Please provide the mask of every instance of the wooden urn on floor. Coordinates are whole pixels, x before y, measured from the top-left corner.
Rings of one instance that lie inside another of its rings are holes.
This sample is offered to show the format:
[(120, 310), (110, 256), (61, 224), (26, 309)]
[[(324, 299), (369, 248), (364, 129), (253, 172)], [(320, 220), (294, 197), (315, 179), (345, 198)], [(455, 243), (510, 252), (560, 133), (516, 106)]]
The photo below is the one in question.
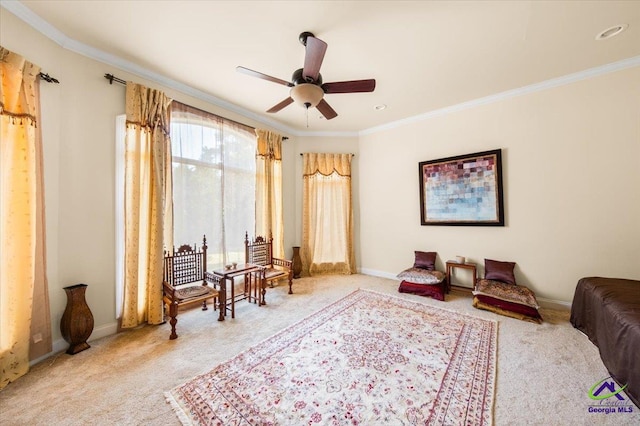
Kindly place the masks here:
[(70, 286), (64, 288), (67, 296), (67, 305), (61, 319), (60, 328), (62, 336), (70, 345), (66, 353), (72, 355), (89, 348), (91, 346), (86, 342), (93, 330), (94, 324), (94, 318), (85, 299), (86, 284), (79, 284)]
[(292, 267), (293, 277), (294, 278), (299, 278), (302, 270), (302, 264), (300, 254), (300, 248), (299, 246), (295, 246), (291, 248), (293, 249)]

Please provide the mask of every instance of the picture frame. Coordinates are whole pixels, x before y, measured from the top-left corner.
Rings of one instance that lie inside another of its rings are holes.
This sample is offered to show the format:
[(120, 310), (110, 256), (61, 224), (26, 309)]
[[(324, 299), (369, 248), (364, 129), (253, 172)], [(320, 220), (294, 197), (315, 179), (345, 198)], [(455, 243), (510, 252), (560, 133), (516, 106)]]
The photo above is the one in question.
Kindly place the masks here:
[(419, 166), (420, 208), (421, 225), (476, 226), (504, 226), (504, 213), (502, 171), (502, 156), (501, 149), (492, 150), (420, 162)]

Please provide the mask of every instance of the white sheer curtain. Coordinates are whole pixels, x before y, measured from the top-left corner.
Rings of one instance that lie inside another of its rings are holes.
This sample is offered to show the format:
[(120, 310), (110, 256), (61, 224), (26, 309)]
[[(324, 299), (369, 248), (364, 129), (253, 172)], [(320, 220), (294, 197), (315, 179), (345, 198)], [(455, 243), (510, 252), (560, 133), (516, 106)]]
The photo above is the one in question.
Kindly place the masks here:
[(304, 275), (310, 275), (328, 273), (348, 274), (355, 273), (355, 256), (353, 246), (353, 224), (351, 174), (351, 154), (327, 154), (305, 153), (303, 157), (303, 228), (301, 256)]
[(216, 268), (229, 262), (244, 262), (244, 234), (255, 227), (255, 207), (256, 139), (253, 128), (236, 123), (210, 113), (173, 101), (171, 115), (171, 131), (173, 166), (174, 220), (174, 239), (175, 245), (201, 243), (204, 234), (207, 238), (208, 252), (208, 269)]

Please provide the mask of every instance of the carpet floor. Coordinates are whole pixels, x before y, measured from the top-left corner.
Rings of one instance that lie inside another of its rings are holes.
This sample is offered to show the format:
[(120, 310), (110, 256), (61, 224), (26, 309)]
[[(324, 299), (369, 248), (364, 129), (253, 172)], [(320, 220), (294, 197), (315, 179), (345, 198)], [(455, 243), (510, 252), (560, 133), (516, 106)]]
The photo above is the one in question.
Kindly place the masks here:
[(592, 400), (588, 398), (589, 388), (609, 375), (599, 357), (597, 348), (583, 335), (570, 325), (568, 311), (541, 310), (545, 322), (539, 325), (499, 316), (472, 308), (470, 294), (454, 292), (448, 295), (445, 302), (397, 292), (399, 281), (363, 275), (302, 278), (294, 281), (294, 295), (287, 295), (288, 287), (283, 284), (267, 291), (267, 306), (260, 307), (243, 301), (236, 304), (236, 319), (218, 322), (216, 312), (195, 309), (179, 313), (177, 329), (179, 339), (169, 341), (169, 324), (143, 327), (92, 341), (91, 348), (75, 355), (57, 354), (34, 366), (29, 373), (0, 392), (0, 425), (180, 425), (179, 419), (165, 399), (165, 392), (207, 372), (311, 314), (361, 288), (392, 295), (405, 299), (498, 322), (497, 369), (493, 417), (495, 425), (640, 425), (640, 410), (634, 406), (631, 412), (591, 412)]
[(185, 425), (290, 425), (319, 424), (337, 426), (345, 424), (358, 425), (393, 424), (421, 425), (428, 424), (492, 424), (497, 322), (478, 318), (367, 290), (358, 290), (288, 327), (210, 371), (191, 380), (167, 393), (167, 398)]

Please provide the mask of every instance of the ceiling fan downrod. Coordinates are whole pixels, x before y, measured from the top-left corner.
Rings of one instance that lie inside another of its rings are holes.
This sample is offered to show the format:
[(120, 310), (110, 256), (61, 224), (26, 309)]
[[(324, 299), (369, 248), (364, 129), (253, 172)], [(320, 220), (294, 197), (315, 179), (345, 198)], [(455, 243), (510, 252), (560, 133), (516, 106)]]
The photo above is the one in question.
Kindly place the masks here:
[(306, 47), (307, 43), (307, 38), (310, 37), (315, 37), (315, 35), (313, 33), (306, 31), (304, 32), (303, 32), (299, 35), (299, 39), (300, 43)]

